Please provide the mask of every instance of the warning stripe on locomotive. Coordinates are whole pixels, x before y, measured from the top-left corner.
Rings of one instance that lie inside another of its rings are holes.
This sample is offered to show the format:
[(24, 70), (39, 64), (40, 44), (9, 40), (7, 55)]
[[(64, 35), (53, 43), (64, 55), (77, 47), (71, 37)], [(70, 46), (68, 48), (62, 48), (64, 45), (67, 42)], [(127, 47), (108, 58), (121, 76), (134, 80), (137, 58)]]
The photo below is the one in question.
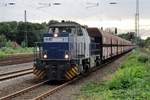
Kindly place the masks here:
[(33, 73), (40, 79), (44, 78), (46, 74), (45, 71), (36, 69), (36, 67), (33, 67)]
[(73, 78), (78, 75), (78, 72), (77, 67), (73, 67), (69, 69), (66, 73), (65, 77), (69, 80)]

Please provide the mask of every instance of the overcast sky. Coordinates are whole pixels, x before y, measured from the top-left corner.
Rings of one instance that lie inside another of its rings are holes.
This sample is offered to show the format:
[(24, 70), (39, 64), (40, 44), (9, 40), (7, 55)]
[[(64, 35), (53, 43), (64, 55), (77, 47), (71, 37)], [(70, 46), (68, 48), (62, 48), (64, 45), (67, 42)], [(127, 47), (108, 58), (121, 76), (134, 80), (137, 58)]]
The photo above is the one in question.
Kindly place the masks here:
[[(90, 26), (102, 27), (103, 26), (104, 28), (111, 27), (117, 27), (121, 31), (119, 32), (128, 31), (132, 31), (134, 30), (134, 26), (135, 4), (136, 0), (0, 0), (0, 22), (5, 21), (24, 21), (24, 10), (27, 10), (27, 21), (32, 22), (47, 22), (52, 19), (57, 20), (71, 20), (81, 23), (79, 24), (84, 24)], [(146, 38), (148, 35), (150, 38), (150, 10), (149, 12), (150, 6), (150, 0), (139, 0), (140, 2), (140, 34), (142, 38)], [(48, 3), (55, 3), (53, 2), (58, 2), (62, 4), (58, 6), (55, 5), (47, 6)], [(12, 2), (17, 3), (13, 6), (6, 6), (7, 2)], [(96, 3), (100, 3), (97, 7), (93, 7), (87, 8), (88, 6), (92, 6)], [(117, 4), (113, 5), (108, 4), (111, 2), (117, 2)], [(91, 3), (93, 4), (88, 4)]]

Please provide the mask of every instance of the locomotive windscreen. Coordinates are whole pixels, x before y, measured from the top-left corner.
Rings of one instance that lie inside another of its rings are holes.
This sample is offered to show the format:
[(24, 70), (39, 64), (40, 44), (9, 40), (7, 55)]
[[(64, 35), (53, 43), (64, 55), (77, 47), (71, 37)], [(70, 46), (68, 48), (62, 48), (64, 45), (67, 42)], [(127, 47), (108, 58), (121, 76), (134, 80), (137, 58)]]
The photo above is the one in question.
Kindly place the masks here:
[(50, 27), (48, 33), (52, 34), (55, 33), (63, 33), (61, 32), (74, 33), (75, 31), (75, 27), (61, 27), (63, 26), (59, 27), (58, 26), (56, 27)]
[(70, 40), (69, 40), (71, 33), (72, 35), (75, 31), (75, 27), (64, 27), (60, 26), (62, 27), (54, 26), (56, 27), (49, 27), (49, 29), (48, 33), (44, 34), (43, 37), (43, 41), (42, 48), (43, 46), (43, 51), (46, 52), (47, 56), (47, 59), (65, 59), (65, 55), (68, 54), (69, 56), (69, 52)]

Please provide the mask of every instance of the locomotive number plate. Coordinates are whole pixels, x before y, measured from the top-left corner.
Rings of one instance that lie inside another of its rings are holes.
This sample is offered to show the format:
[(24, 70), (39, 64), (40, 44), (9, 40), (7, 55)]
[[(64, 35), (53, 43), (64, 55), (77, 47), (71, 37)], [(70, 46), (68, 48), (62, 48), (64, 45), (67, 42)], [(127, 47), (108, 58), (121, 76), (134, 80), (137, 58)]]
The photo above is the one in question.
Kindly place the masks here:
[(44, 37), (44, 42), (68, 42), (68, 37), (54, 37), (56, 38), (52, 37)]

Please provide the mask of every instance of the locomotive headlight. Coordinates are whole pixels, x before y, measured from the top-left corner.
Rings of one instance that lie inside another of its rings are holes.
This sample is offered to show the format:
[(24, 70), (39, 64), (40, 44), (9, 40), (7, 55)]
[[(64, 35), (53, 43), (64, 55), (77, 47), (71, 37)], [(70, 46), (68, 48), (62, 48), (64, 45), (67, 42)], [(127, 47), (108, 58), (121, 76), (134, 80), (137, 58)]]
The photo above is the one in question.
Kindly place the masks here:
[(69, 55), (67, 54), (65, 54), (65, 59), (68, 59), (69, 57)]
[(45, 54), (43, 55), (44, 59), (47, 59), (47, 54)]
[(54, 33), (54, 37), (58, 37), (58, 34), (56, 33)]

